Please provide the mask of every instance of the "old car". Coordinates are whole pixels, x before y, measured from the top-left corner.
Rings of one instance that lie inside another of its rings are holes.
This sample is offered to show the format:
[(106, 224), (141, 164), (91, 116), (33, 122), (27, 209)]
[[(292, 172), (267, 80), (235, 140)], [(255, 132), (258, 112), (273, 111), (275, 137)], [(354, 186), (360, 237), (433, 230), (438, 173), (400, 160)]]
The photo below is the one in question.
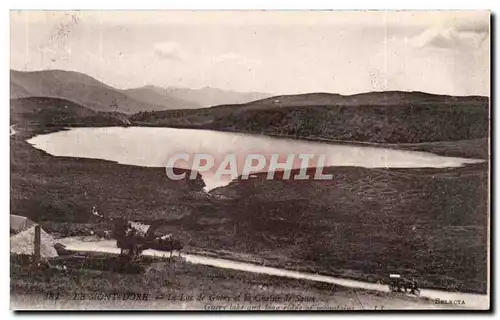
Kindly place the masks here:
[(416, 295), (420, 295), (420, 291), (418, 287), (418, 282), (414, 279), (410, 280), (403, 277), (399, 274), (389, 274), (389, 290), (393, 292), (401, 292), (408, 293)]

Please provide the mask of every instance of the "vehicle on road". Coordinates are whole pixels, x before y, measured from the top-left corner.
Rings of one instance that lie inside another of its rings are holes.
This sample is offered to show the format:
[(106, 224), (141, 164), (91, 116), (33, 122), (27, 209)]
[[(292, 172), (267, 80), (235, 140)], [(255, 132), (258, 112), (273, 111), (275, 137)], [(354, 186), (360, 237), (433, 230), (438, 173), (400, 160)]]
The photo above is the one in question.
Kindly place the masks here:
[(412, 294), (418, 296), (420, 295), (420, 291), (418, 287), (418, 282), (414, 279), (410, 280), (403, 277), (399, 274), (389, 274), (389, 290), (392, 292), (400, 292)]

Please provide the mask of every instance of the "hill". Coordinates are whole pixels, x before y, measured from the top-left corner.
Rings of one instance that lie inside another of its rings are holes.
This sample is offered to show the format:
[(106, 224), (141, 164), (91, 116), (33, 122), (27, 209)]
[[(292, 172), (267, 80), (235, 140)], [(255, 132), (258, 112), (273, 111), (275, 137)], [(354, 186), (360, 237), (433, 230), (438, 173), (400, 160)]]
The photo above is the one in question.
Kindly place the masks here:
[(169, 96), (166, 92), (154, 86), (146, 86), (138, 88), (124, 90), (123, 92), (131, 98), (138, 101), (148, 104), (155, 105), (160, 107), (167, 106), (175, 106), (170, 109), (192, 109), (201, 108), (202, 106), (197, 103), (174, 98)]
[(22, 86), (12, 81), (10, 83), (10, 98), (13, 99), (28, 97), (32, 96), (32, 94), (26, 89)]
[(11, 82), (14, 83), (14, 88), (11, 84), (11, 95), (13, 98), (20, 97), (44, 97), (59, 98), (68, 100), (97, 111), (116, 112), (120, 112), (129, 114), (141, 111), (162, 110), (175, 109), (182, 108), (184, 102), (181, 103), (174, 99), (166, 101), (168, 104), (152, 104), (142, 100), (140, 101), (136, 100), (126, 92), (112, 87), (89, 76), (78, 72), (57, 70), (51, 70), (28, 72), (23, 72), (11, 70), (10, 74)]
[(116, 112), (100, 112), (89, 109), (71, 101), (57, 98), (35, 97), (30, 98), (10, 99), (10, 108), (11, 124), (26, 126), (27, 124), (45, 127), (97, 126), (126, 125), (129, 123), (127, 115)]
[[(416, 92), (389, 92), (385, 93), (369, 93), (352, 96), (343, 96), (332, 94), (310, 94), (275, 97), (238, 105), (222, 105), (204, 109), (149, 112), (142, 112), (131, 116), (131, 121), (138, 125), (185, 127), (260, 134), (293, 138), (318, 140), (334, 142), (355, 142), (399, 145), (476, 140), (483, 145), (479, 151), (471, 151), (470, 155), (480, 153), (487, 157), (487, 140), (489, 129), (489, 102), (487, 97), (460, 97), (442, 96)], [(455, 148), (452, 154), (460, 155), (462, 150)], [(418, 150), (426, 147), (422, 145), (410, 148)]]
[(224, 104), (236, 104), (245, 103), (256, 100), (266, 98), (272, 96), (271, 94), (255, 92), (239, 92), (208, 87), (198, 88), (200, 89), (194, 89), (174, 87), (169, 87), (169, 88), (161, 90), (171, 97), (193, 102), (205, 107), (207, 107)]
[(381, 92), (372, 92), (350, 95), (345, 95), (326, 93), (314, 93), (291, 95), (285, 95), (272, 97), (255, 101), (245, 104), (244, 108), (253, 107), (257, 107), (263, 105), (285, 107), (308, 106), (370, 106), (394, 106), (439, 104), (443, 105), (459, 105), (464, 104), (470, 106), (479, 106), (488, 102), (488, 98), (479, 96), (458, 96), (440, 95), (421, 92), (416, 91), (412, 92), (396, 91), (385, 91)]

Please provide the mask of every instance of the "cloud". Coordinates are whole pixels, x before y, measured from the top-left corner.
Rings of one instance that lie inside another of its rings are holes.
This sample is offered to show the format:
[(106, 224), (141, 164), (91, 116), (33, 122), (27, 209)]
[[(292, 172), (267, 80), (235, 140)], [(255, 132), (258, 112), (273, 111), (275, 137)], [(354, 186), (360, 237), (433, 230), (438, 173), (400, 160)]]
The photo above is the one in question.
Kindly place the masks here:
[(436, 26), (425, 30), (411, 39), (411, 44), (418, 48), (431, 47), (442, 49), (472, 51), (479, 49), (488, 37), (489, 33), (489, 28), (488, 24), (476, 24), (470, 23), (468, 24), (460, 24), (452, 26)]
[(163, 42), (161, 43), (156, 43), (154, 46), (156, 56), (161, 60), (185, 60), (191, 57), (193, 55), (183, 48), (179, 43), (175, 42)]

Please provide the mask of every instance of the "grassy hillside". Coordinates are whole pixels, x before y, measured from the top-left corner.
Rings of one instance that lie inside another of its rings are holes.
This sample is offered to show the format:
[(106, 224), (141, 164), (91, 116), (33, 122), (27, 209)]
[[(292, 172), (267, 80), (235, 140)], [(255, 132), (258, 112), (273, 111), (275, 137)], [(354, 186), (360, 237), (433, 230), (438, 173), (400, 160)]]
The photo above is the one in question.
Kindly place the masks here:
[[(34, 134), (59, 129), (73, 123), (80, 124), (98, 116), (99, 125), (115, 125), (120, 117), (103, 118), (101, 114), (63, 100), (30, 98), (11, 101), (12, 124), (16, 125), (16, 134), (11, 136), (11, 213), (27, 216), (38, 221), (91, 222), (90, 208), (95, 204), (104, 215), (146, 221), (167, 220), (169, 229), (181, 234), (188, 247), (206, 250), (235, 252), (259, 257), (268, 263), (290, 268), (373, 280), (384, 279), (388, 271), (395, 271), (415, 276), (424, 286), (485, 292), (487, 264), (488, 178), (487, 164), (451, 169), (425, 169), (389, 170), (354, 168), (328, 168), (335, 178), (331, 181), (301, 181), (265, 180), (261, 177), (246, 182), (236, 181), (209, 194), (202, 192), (203, 181), (172, 181), (167, 179), (162, 168), (145, 168), (98, 160), (54, 157), (30, 146), (25, 140)], [(211, 117), (210, 109), (205, 109), (206, 116)], [(447, 130), (435, 134), (453, 134)], [(177, 116), (189, 111), (177, 111)], [(457, 117), (467, 122), (469, 117)]]
[(41, 127), (94, 126), (125, 125), (130, 123), (126, 115), (118, 112), (98, 112), (84, 107), (71, 101), (56, 98), (34, 97), (10, 100), (10, 109), (11, 123), (19, 126), (36, 125)]
[(32, 94), (26, 89), (22, 86), (12, 81), (10, 83), (10, 99), (14, 99), (28, 97), (32, 96)]
[[(234, 181), (229, 186), (216, 189), (212, 193), (232, 198), (215, 210), (202, 214), (205, 222), (199, 222), (199, 231), (209, 237), (207, 246), (236, 247), (236, 252), (245, 252), (267, 257), (284, 265), (294, 266), (298, 264), (327, 273), (341, 272), (342, 276), (371, 275), (376, 279), (391, 271), (413, 275), (427, 285), (461, 289), (467, 288), (484, 291), (486, 287), (488, 201), (488, 174), (483, 164), (459, 169), (386, 170), (349, 167), (327, 168), (326, 172), (333, 174), (333, 181), (313, 181), (266, 180), (264, 173), (248, 181)], [(207, 227), (217, 229), (219, 233), (206, 231)]]

